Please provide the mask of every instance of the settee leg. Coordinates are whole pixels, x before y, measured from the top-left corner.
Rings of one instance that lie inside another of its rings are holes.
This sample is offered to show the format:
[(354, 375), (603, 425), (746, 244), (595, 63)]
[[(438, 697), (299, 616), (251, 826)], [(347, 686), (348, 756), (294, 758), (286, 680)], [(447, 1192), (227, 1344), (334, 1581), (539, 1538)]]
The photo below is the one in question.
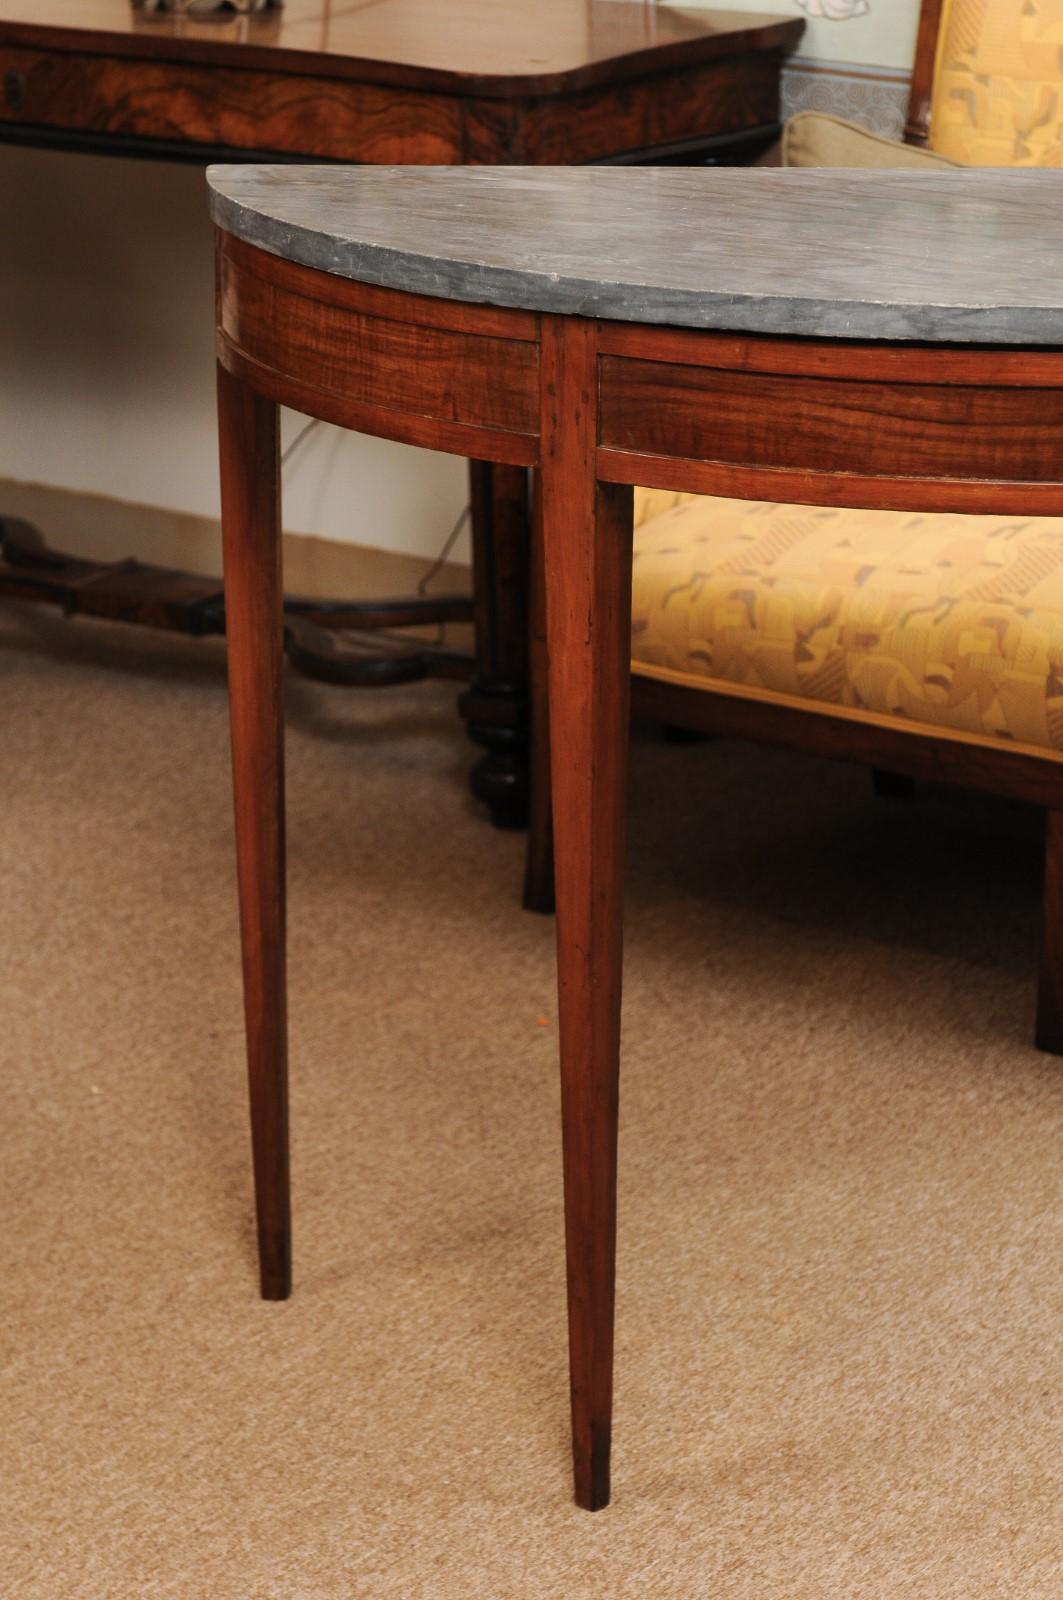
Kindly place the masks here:
[(1063, 1056), (1063, 809), (1047, 809), (1045, 816), (1045, 851), (1042, 930), (1035, 1044), (1042, 1050)]

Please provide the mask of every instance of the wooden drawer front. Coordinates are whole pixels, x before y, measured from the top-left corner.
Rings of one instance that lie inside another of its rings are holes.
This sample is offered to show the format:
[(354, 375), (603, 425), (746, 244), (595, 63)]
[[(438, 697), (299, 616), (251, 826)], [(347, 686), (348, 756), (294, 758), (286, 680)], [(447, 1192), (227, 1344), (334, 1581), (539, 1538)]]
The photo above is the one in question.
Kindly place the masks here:
[(1063, 389), (854, 381), (723, 370), (606, 356), (601, 359), (601, 444), (637, 454), (708, 461), (743, 467), (853, 474), (891, 478), (980, 478), (1009, 482), (1058, 482), (1063, 476)]
[(243, 149), (285, 152), (371, 163), (446, 163), (460, 161), (461, 121), (458, 105), (444, 98), (326, 78), (276, 75), (225, 68), (14, 48), (0, 49), (0, 121)]
[(366, 406), (492, 430), (534, 435), (538, 427), (538, 349), (535, 343), (420, 325), (367, 314), (302, 296), (278, 285), (240, 275), (224, 255), (219, 262), (221, 330), (234, 347), (262, 367), (291, 378), (307, 388)]
[(735, 133), (778, 121), (781, 52), (767, 51), (723, 59), (674, 73), (637, 80), (606, 90), (532, 102), (524, 120), (517, 149), (509, 154), (476, 154), (473, 143), (469, 159), (524, 161), (535, 164), (569, 164), (716, 135)]

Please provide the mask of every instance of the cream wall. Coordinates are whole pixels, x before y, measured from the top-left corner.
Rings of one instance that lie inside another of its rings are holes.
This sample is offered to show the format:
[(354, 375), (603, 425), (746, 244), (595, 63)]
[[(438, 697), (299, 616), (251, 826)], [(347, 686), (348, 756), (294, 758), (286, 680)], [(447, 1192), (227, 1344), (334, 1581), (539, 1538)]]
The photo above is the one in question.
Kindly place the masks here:
[[(899, 137), (903, 129), (920, 3), (916, 0), (721, 0), (728, 8), (743, 11), (784, 11), (806, 18), (806, 31), (798, 51), (791, 59), (783, 78), (783, 110), (786, 117), (806, 108), (827, 111), (861, 123), (887, 136)], [(703, 8), (703, 0), (698, 0), (684, 9)]]
[[(727, 10), (758, 12), (788, 12), (806, 17), (806, 32), (798, 53), (800, 57), (825, 62), (858, 64), (909, 71), (911, 67), (920, 0), (726, 0)], [(681, 9), (713, 9), (708, 0), (688, 0)]]
[[(146, 505), (210, 516), (218, 514), (213, 391), (211, 234), (200, 167), (0, 147), (0, 477), (99, 493)], [(286, 470), (285, 523), (293, 530), (428, 556), (436, 553), (465, 500), (465, 466), (453, 458), (360, 438), (323, 426), (305, 442)], [(299, 430), (299, 418), (284, 418), (285, 440)]]

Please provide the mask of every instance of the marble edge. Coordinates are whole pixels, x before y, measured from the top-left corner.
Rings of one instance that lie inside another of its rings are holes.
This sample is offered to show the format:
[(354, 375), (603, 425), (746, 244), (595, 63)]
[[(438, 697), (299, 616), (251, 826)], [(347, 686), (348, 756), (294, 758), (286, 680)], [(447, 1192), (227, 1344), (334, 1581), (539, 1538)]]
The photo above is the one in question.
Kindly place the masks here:
[[(431, 256), (343, 238), (290, 225), (221, 193), (209, 179), (234, 169), (222, 166), (207, 168), (211, 218), (224, 231), (269, 254), (355, 282), (457, 302), (621, 322), (690, 328), (695, 330), (893, 342), (1029, 345), (1042, 349), (1063, 346), (1063, 313), (1057, 307), (1003, 306), (879, 305), (868, 301), (729, 294), (651, 286), (659, 304), (634, 316), (630, 306), (639, 286), (631, 281), (608, 287), (597, 281)], [(1058, 339), (1046, 340), (1043, 326), (1058, 320)]]

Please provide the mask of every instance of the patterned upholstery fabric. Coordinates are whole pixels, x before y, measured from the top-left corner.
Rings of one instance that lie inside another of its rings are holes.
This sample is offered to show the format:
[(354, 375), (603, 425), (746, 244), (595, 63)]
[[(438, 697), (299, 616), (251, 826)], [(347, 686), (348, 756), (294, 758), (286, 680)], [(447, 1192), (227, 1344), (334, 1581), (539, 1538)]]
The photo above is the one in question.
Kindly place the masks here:
[(963, 164), (995, 166), (1063, 166), (1063, 0), (946, 0), (937, 58), (930, 124), (930, 145), (933, 150)]
[(768, 699), (911, 728), (941, 729), (1063, 756), (1063, 519), (1020, 519), (845, 510), (698, 497), (639, 490), (637, 504), (633, 601), (633, 668), (636, 673), (755, 699)]

